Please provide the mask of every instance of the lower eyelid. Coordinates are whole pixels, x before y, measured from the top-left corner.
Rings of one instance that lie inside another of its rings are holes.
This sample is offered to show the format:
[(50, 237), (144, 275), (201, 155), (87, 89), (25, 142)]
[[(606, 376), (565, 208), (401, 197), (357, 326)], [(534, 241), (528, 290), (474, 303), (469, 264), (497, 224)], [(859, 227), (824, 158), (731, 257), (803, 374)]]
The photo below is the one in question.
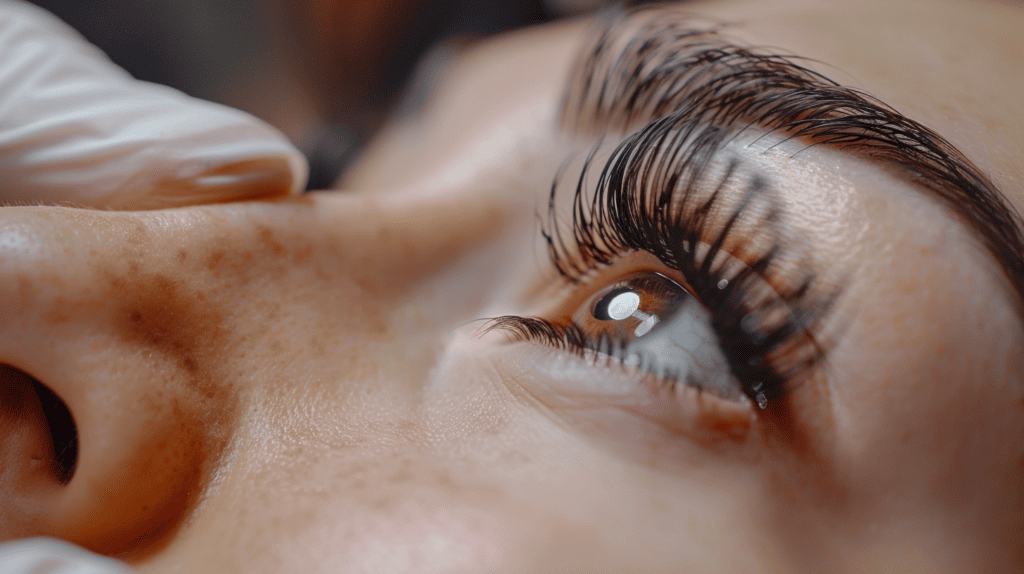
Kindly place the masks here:
[(684, 384), (674, 384), (601, 356), (588, 357), (526, 342), (500, 344), (493, 352), (498, 370), (554, 414), (591, 429), (603, 429), (616, 441), (627, 440), (629, 435), (640, 435), (646, 442), (659, 435), (663, 441), (685, 438), (704, 445), (745, 442), (755, 419), (751, 405), (724, 400)]

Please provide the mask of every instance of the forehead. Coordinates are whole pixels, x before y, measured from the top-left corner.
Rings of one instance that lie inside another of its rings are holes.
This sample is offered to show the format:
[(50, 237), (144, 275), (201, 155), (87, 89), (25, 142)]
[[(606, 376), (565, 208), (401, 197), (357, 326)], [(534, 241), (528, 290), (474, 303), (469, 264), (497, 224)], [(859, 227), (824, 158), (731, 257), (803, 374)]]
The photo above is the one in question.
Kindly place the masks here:
[[(1024, 59), (1024, 9), (989, 1), (961, 3), (940, 0), (921, 2), (862, 1), (857, 3), (801, 0), (775, 0), (769, 3), (741, 0), (688, 3), (677, 9), (680, 18), (697, 13), (730, 24), (729, 35), (741, 42), (811, 59), (808, 65), (843, 84), (863, 89), (903, 113), (942, 134), (988, 174), (1019, 209), (1024, 208), (1024, 128), (1024, 76), (1018, 72)], [(556, 105), (589, 29), (586, 20), (529, 30), (487, 41), (465, 52), (449, 66), (421, 117), (415, 122), (397, 122), (352, 172), (349, 185), (392, 185), (398, 172), (412, 177), (425, 166), (435, 166), (483, 133), (510, 117), (533, 117), (537, 126), (554, 125), (549, 113)], [(403, 170), (380, 169), (401, 157)]]

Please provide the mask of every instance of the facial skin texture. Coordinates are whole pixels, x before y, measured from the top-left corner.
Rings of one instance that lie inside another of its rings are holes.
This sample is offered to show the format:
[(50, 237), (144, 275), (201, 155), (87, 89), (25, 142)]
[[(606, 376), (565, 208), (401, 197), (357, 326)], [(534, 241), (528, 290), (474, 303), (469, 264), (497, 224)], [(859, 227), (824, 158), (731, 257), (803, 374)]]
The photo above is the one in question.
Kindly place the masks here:
[[(66, 486), (48, 473), (44, 416), (14, 378), (4, 389), (0, 532), (5, 539), (47, 533), (126, 559), (143, 572), (883, 572), (1011, 572), (1024, 566), (1024, 381), (1020, 375), (1024, 339), (1007, 280), (973, 234), (946, 207), (890, 170), (834, 149), (739, 145), (737, 153), (772, 174), (794, 235), (822, 276), (845, 287), (829, 325), (836, 338), (825, 368), (764, 412), (683, 390), (669, 421), (655, 422), (622, 405), (639, 393), (622, 371), (532, 343), (509, 343), (499, 332), (480, 336), (481, 317), (567, 312), (619, 276), (659, 265), (641, 253), (623, 259), (572, 290), (557, 281), (536, 225), (557, 170), (571, 154), (585, 154), (597, 140), (558, 132), (559, 99), (589, 25), (577, 21), (487, 41), (456, 62), (421, 115), (385, 133), (338, 192), (277, 203), (249, 203), (141, 213), (113, 213), (43, 207), (0, 209), (0, 361), (37, 378), (67, 402), (81, 436), (78, 468)], [(845, 84), (859, 87), (946, 137), (992, 178), (1018, 209), (1024, 208), (1024, 88), (1021, 8), (995, 4), (788, 1), (691, 4), (687, 9), (738, 24), (728, 31), (736, 41), (815, 58), (814, 68)]]

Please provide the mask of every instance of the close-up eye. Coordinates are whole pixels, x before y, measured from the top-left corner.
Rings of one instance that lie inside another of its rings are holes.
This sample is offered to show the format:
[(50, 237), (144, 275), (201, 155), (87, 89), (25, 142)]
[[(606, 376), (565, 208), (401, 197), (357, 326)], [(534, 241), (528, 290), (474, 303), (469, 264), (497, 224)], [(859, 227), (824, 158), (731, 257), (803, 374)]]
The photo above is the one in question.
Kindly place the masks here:
[[(590, 362), (609, 362), (645, 373), (670, 386), (681, 385), (734, 403), (755, 404), (762, 410), (767, 408), (771, 399), (779, 399), (786, 394), (788, 385), (822, 362), (826, 351), (818, 342), (807, 317), (827, 312), (829, 300), (811, 296), (806, 285), (783, 298), (748, 266), (723, 256), (724, 263), (714, 266), (684, 265), (704, 288), (699, 293), (658, 271), (638, 271), (599, 285), (582, 303), (567, 310), (565, 320), (504, 316), (491, 320), (484, 331), (499, 329), (507, 332), (512, 342), (527, 341), (571, 352)], [(576, 286), (579, 290), (595, 289), (587, 280)], [(700, 278), (712, 274), (718, 279)]]
[[(551, 263), (579, 298), (587, 298), (580, 308), (564, 309), (555, 320), (500, 317), (489, 328), (506, 328), (515, 340), (528, 340), (570, 350), (592, 352), (675, 385), (684, 385), (729, 401), (755, 405), (762, 411), (785, 396), (793, 385), (823, 363), (827, 352), (820, 332), (839, 295), (806, 256), (810, 247), (785, 213), (777, 187), (780, 176), (743, 158), (750, 154), (726, 128), (692, 126), (693, 119), (681, 113), (633, 133), (615, 148), (588, 189), (596, 151), (583, 167), (571, 195), (572, 209), (561, 210), (558, 182), (553, 186), (541, 239), (547, 243)], [(622, 262), (628, 265), (633, 256), (649, 257), (660, 270), (610, 278), (608, 273)]]
[(574, 315), (573, 322), (586, 339), (589, 348), (599, 353), (607, 354), (629, 366), (636, 367), (678, 384), (687, 384), (725, 399), (738, 401), (744, 396), (734, 380), (720, 342), (711, 324), (711, 316), (695, 298), (676, 282), (657, 272), (639, 272), (631, 275), (598, 292)]

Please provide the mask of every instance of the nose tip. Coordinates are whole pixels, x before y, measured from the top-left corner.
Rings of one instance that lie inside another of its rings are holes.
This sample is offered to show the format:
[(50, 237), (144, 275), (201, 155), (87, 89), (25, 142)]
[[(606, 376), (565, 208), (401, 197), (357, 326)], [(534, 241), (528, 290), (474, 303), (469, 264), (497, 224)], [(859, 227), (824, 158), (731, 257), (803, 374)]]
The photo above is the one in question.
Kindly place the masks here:
[[(391, 203), (350, 194), (275, 203), (258, 203), (132, 214), (48, 208), (0, 208), (0, 363), (23, 374), (21, 387), (49, 389), (67, 407), (78, 441), (77, 465), (68, 481), (53, 476), (0, 492), (0, 539), (31, 534), (57, 536), (102, 553), (120, 553), (165, 539), (190, 513), (213, 479), (240, 428), (264, 415), (241, 416), (265, 396), (260, 390), (297, 387), (304, 378), (331, 373), (341, 379), (363, 361), (376, 361), (359, 350), (393, 344), (393, 330), (409, 324), (408, 302), (421, 295), (436, 304), (436, 315), (416, 314), (416, 327), (430, 333), (480, 296), (477, 283), (465, 282), (456, 298), (439, 295), (439, 276), (480, 242), (499, 235), (502, 213), (479, 201), (404, 200)], [(55, 434), (45, 411), (26, 399), (19, 424), (25, 431), (18, 452), (3, 444), (4, 456), (29, 456)], [(487, 267), (501, 264), (488, 256)], [(443, 274), (445, 288), (454, 280)]]
[[(217, 382), (210, 352), (220, 334), (218, 313), (202, 300), (205, 295), (144, 239), (148, 231), (139, 227), (93, 229), (97, 236), (112, 235), (119, 244), (131, 244), (141, 256), (133, 258), (130, 249), (113, 258), (42, 213), (0, 228), (0, 367), (5, 375), (4, 409), (10, 416), (2, 457), (21, 461), (23, 469), (2, 493), (5, 519), (0, 521), (0, 538), (40, 534), (60, 537), (104, 553), (114, 553), (145, 544), (179, 522), (201, 489), (205, 465), (223, 449), (230, 432), (235, 395)], [(66, 452), (71, 432), (78, 451), (72, 465)], [(62, 419), (60, 405), (68, 409)], [(152, 247), (152, 257), (142, 256)]]

